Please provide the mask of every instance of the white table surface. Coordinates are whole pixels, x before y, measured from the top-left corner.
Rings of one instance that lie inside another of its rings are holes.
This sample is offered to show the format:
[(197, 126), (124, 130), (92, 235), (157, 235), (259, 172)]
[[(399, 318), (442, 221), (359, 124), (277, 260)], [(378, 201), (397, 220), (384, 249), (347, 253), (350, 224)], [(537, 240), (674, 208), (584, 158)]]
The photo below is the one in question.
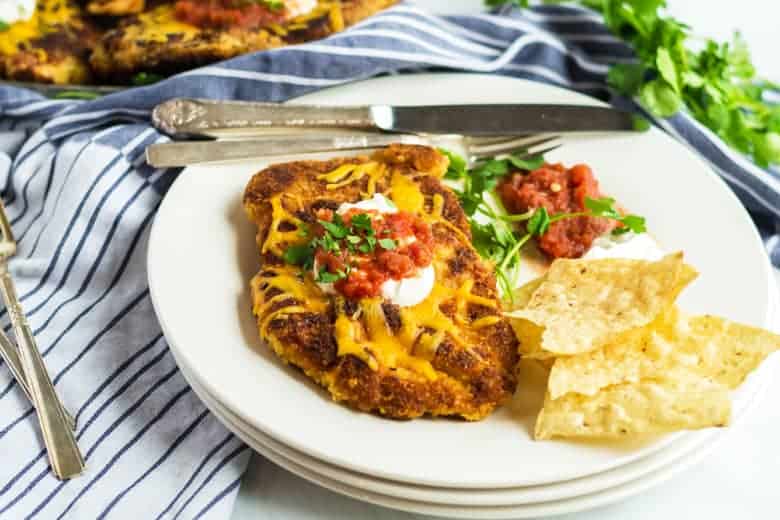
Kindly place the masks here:
[[(748, 519), (757, 520), (780, 518), (777, 505), (780, 470), (780, 410), (774, 398), (780, 394), (780, 379), (772, 382), (764, 400), (745, 420), (732, 429), (716, 451), (698, 465), (650, 491), (617, 504), (582, 513), (555, 517), (561, 520), (656, 520), (695, 519), (720, 520)], [(427, 518), (378, 507), (347, 498), (310, 483), (255, 455), (250, 463), (234, 509), (233, 520), (313, 520)], [(739, 30), (750, 46), (758, 70), (767, 77), (780, 82), (780, 60), (777, 56), (780, 4), (773, 0), (742, 0), (737, 3), (725, 0), (668, 0), (675, 17), (692, 25), (698, 34), (726, 39), (735, 30)], [(481, 0), (417, 0), (420, 4), (442, 14), (475, 12), (481, 9)], [(780, 273), (776, 274), (780, 288)]]

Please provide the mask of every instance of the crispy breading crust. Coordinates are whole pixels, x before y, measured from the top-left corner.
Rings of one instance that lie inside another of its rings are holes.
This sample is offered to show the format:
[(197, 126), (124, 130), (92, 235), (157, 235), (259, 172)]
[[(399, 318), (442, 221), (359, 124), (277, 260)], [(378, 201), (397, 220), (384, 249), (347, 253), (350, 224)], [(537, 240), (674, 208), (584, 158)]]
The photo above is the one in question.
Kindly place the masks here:
[[(517, 341), (511, 328), (500, 313), (500, 307), (468, 304), (467, 319), (471, 322), (487, 316), (495, 316), (496, 323), (475, 331), (467, 323), (458, 327), (459, 342), (447, 334), (430, 361), (438, 376), (431, 380), (381, 365), (375, 370), (353, 355), (339, 355), (334, 332), (337, 305), (332, 297), (326, 311), (320, 312), (302, 312), (284, 315), (266, 322), (267, 328), (263, 335), (263, 323), (274, 311), (303, 303), (292, 297), (283, 297), (257, 316), (261, 335), (284, 361), (300, 368), (310, 377), (328, 389), (333, 398), (360, 410), (374, 412), (393, 418), (407, 419), (425, 415), (460, 416), (473, 421), (484, 418), (498, 405), (510, 398), (516, 386)], [(472, 293), (498, 302), (495, 278), (491, 267), (481, 260), (471, 245), (469, 224), (453, 192), (441, 184), (440, 180), (448, 161), (434, 149), (420, 146), (393, 145), (376, 153), (372, 159), (389, 165), (413, 179), (424, 196), (426, 213), (432, 211), (434, 195), (442, 197), (441, 220), (433, 223), (436, 260), (445, 266), (447, 281), (473, 280)], [(267, 237), (272, 220), (271, 198), (282, 193), (303, 202), (304, 208), (294, 215), (303, 221), (312, 220), (314, 208), (338, 207), (339, 203), (363, 199), (368, 183), (367, 178), (332, 191), (316, 176), (332, 171), (342, 164), (367, 162), (370, 158), (358, 157), (319, 162), (305, 161), (274, 165), (256, 174), (248, 184), (244, 197), (244, 205), (249, 218), (258, 225), (257, 242), (261, 249)], [(261, 290), (274, 275), (273, 268), (283, 264), (275, 254), (261, 254), (261, 271), (252, 283), (255, 309), (273, 296), (280, 297), (281, 290), (263, 295)], [(399, 308), (386, 300), (382, 307), (388, 325), (395, 333), (400, 326)], [(390, 179), (388, 175), (377, 180), (376, 191), (382, 193), (388, 191)], [(454, 300), (448, 300), (439, 307), (448, 317), (454, 315)], [(347, 301), (345, 305), (357, 308), (357, 303)]]
[[(90, 81), (91, 73), (88, 64), (88, 57), (99, 36), (95, 26), (84, 17), (80, 7), (75, 0), (41, 0), (35, 8), (40, 11), (36, 16), (37, 24), (29, 22), (35, 29), (30, 32), (36, 34), (30, 37), (26, 33), (20, 41), (13, 25), (6, 31), (0, 33), (0, 76), (17, 81), (29, 81), (58, 84), (76, 84)], [(11, 46), (12, 50), (3, 51), (2, 48)]]
[[(139, 71), (158, 73), (167, 75), (255, 51), (271, 49), (290, 44), (306, 42), (326, 37), (340, 29), (333, 27), (333, 19), (327, 12), (317, 18), (306, 21), (304, 27), (277, 32), (269, 29), (245, 30), (203, 30), (177, 23), (166, 33), (152, 35), (150, 31), (166, 25), (154, 20), (170, 19), (171, 5), (161, 5), (140, 16), (125, 17), (116, 28), (108, 31), (99, 42), (91, 56), (90, 63), (95, 72), (102, 80), (114, 83), (124, 82)], [(340, 13), (345, 27), (353, 24), (396, 2), (398, 0), (342, 0)]]

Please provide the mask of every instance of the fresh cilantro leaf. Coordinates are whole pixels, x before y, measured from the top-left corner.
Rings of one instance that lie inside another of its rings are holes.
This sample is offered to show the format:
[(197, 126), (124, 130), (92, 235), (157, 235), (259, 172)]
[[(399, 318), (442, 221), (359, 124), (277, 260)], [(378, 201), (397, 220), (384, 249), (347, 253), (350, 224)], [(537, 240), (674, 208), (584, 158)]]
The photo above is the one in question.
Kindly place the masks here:
[(544, 160), (543, 156), (539, 155), (523, 158), (511, 155), (507, 159), (513, 166), (519, 169), (524, 170), (531, 171), (535, 170), (539, 168), (544, 164)]
[(546, 233), (551, 223), (550, 221), (550, 217), (545, 207), (538, 207), (535, 211), (527, 223), (527, 230), (530, 235), (539, 237)]
[(643, 85), (640, 91), (639, 95), (643, 105), (653, 112), (663, 117), (669, 117), (675, 114), (680, 108), (682, 104), (681, 98), (667, 82), (659, 79), (655, 79)]
[(606, 197), (595, 199), (586, 196), (584, 203), (586, 209), (590, 211), (594, 216), (598, 216), (612, 218), (619, 218), (620, 214), (613, 208), (616, 199)]
[(663, 47), (658, 49), (656, 56), (656, 65), (661, 76), (678, 94), (680, 92), (680, 88), (676, 66), (672, 59), (668, 49)]
[(360, 243), (362, 240), (361, 236), (355, 235), (347, 235), (346, 239), (348, 243), (352, 244), (356, 244)]
[(381, 247), (386, 250), (393, 250), (397, 248), (397, 244), (395, 240), (388, 238), (382, 238), (384, 239), (379, 239), (378, 242)]
[(446, 156), (449, 160), (448, 168), (444, 176), (446, 179), (459, 180), (466, 176), (467, 164), (464, 158), (454, 153), (442, 148), (438, 148), (439, 152)]
[(6, 31), (10, 29), (10, 24), (2, 20), (0, 20), (0, 32), (2, 32)]
[(360, 230), (368, 232), (370, 231), (373, 232), (372, 221), (370, 215), (366, 213), (359, 213), (352, 216), (351, 221), (351, 227), (356, 230)]
[(607, 78), (607, 83), (612, 87), (622, 94), (629, 96), (633, 96), (637, 94), (643, 82), (647, 70), (645, 66), (641, 64), (616, 64), (609, 68)]
[(320, 268), (317, 274), (316, 281), (320, 283), (333, 283), (341, 279), (346, 278), (346, 273), (340, 270), (335, 273), (329, 272), (325, 266)]
[(291, 245), (284, 251), (283, 260), (288, 264), (306, 267), (313, 262), (313, 257), (314, 251), (310, 244), (302, 244), (298, 245)]
[(363, 243), (358, 246), (358, 250), (362, 253), (367, 254), (374, 250), (373, 249), (367, 242)]
[(641, 233), (646, 232), (645, 218), (637, 215), (626, 215), (617, 220), (624, 226), (616, 228), (613, 233), (621, 234), (628, 231), (636, 233)]
[(101, 94), (96, 92), (84, 90), (78, 90), (74, 91), (65, 91), (59, 92), (53, 96), (58, 99), (75, 99), (92, 100), (101, 97)]
[(309, 227), (306, 223), (302, 223), (298, 226), (297, 235), (299, 237), (304, 238), (308, 238), (310, 235), (310, 231)]
[(319, 224), (329, 233), (336, 239), (342, 239), (346, 237), (348, 233), (348, 229), (343, 224), (338, 213), (334, 217), (333, 221), (318, 220)]
[(639, 131), (645, 131), (649, 129), (651, 125), (649, 121), (645, 118), (635, 114), (632, 118), (632, 122), (634, 130)]
[(144, 86), (153, 84), (160, 81), (165, 78), (158, 74), (146, 72), (140, 72), (131, 77), (131, 83), (135, 86)]

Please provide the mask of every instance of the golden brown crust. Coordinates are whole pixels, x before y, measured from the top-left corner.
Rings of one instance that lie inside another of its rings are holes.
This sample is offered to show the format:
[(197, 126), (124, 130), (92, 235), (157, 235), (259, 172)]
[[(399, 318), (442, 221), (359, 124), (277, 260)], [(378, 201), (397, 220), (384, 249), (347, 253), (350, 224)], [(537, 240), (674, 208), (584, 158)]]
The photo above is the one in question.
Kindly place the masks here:
[[(363, 359), (351, 354), (339, 355), (339, 342), (334, 325), (339, 315), (348, 316), (361, 330), (366, 329), (366, 301), (355, 302), (322, 295), (310, 281), (310, 296), (297, 298), (278, 289), (269, 287), (285, 268), (276, 254), (267, 250), (261, 254), (262, 269), (252, 283), (255, 312), (262, 337), (284, 361), (300, 368), (310, 377), (328, 389), (334, 399), (358, 409), (396, 418), (414, 418), (425, 414), (463, 417), (470, 420), (480, 420), (512, 395), (516, 385), (514, 370), (517, 360), (517, 345), (513, 331), (501, 315), (492, 268), (481, 260), (471, 246), (469, 225), (454, 193), (439, 182), (448, 160), (431, 147), (394, 145), (369, 156), (323, 161), (304, 161), (274, 165), (256, 174), (249, 183), (244, 193), (244, 206), (249, 217), (258, 227), (257, 241), (260, 248), (266, 247), (274, 225), (273, 202), (284, 204), (290, 217), (303, 221), (311, 220), (313, 210), (323, 207), (336, 208), (343, 202), (353, 202), (369, 195), (371, 179), (367, 176), (331, 190), (328, 181), (319, 177), (347, 164), (381, 163), (388, 167), (382, 176), (375, 179), (376, 192), (392, 195), (393, 175), (400, 174), (412, 181), (423, 196), (421, 215), (442, 215), (431, 219), (434, 237), (437, 283), (447, 288), (436, 310), (455, 326), (431, 352), (424, 352), (422, 337), (436, 333), (435, 327), (420, 327), (410, 352), (415, 362), (427, 360), (435, 373), (435, 377), (423, 377), (420, 371), (403, 369), (378, 362), (373, 368)], [(417, 307), (402, 309), (384, 300), (380, 310), (389, 330), (397, 336)], [(466, 285), (476, 300), (459, 301), (454, 295)], [(320, 309), (310, 308), (309, 302), (322, 298)], [(478, 319), (487, 324), (477, 327)]]
[(123, 82), (139, 71), (151, 72), (167, 75), (251, 52), (276, 48), (289, 44), (301, 43), (323, 38), (359, 21), (394, 3), (397, 0), (348, 0), (340, 2), (331, 0), (321, 0), (313, 18), (306, 16), (301, 21), (294, 19), (287, 24), (266, 29), (244, 30), (240, 29), (214, 30), (202, 29), (175, 21), (170, 4), (157, 6), (140, 15), (125, 17), (115, 29), (109, 30), (102, 38), (93, 53), (90, 62), (96, 74), (104, 81)]
[(28, 81), (57, 84), (86, 83), (90, 81), (91, 75), (88, 65), (88, 56), (98, 37), (98, 32), (95, 26), (83, 16), (83, 12), (75, 0), (39, 0), (36, 7), (36, 13), (29, 21), (13, 24), (6, 30), (0, 33), (0, 76), (17, 81)]

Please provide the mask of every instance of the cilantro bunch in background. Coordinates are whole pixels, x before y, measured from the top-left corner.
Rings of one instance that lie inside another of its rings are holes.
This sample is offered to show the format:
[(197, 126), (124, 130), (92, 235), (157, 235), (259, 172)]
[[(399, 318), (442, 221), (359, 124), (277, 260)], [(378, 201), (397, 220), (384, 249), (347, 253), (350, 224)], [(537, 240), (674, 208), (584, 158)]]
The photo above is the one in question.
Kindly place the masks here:
[[(637, 64), (616, 64), (611, 67), (607, 79), (609, 85), (624, 95), (638, 98), (644, 107), (656, 116), (669, 117), (684, 107), (697, 119), (732, 147), (749, 156), (762, 167), (780, 163), (780, 106), (765, 101), (765, 92), (780, 90), (780, 85), (758, 80), (745, 43), (737, 34), (731, 42), (720, 43), (710, 39), (704, 40), (691, 36), (689, 26), (662, 13), (667, 0), (571, 0), (577, 3), (600, 11), (609, 30), (632, 46), (638, 58)], [(486, 5), (497, 6), (508, 2), (499, 0), (485, 0)], [(512, 4), (522, 7), (528, 6), (528, 0), (511, 0)]]

